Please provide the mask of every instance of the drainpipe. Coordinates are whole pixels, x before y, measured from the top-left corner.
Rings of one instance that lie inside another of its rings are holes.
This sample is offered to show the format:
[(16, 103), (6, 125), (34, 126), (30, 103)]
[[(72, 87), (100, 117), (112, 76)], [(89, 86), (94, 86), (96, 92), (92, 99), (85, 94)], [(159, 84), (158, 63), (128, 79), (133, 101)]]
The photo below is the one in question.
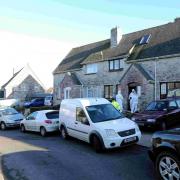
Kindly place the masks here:
[(155, 70), (154, 74), (155, 84), (154, 91), (155, 95), (154, 98), (156, 102), (157, 98), (157, 63), (158, 57), (157, 57), (153, 60), (155, 60), (154, 63), (154, 69), (155, 67), (154, 72)]

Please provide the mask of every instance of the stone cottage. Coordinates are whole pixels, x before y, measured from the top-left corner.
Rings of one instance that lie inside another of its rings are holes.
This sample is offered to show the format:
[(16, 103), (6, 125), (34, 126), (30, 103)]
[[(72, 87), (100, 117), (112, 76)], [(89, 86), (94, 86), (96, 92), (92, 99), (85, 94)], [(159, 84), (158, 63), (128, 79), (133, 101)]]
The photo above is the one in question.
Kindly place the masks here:
[(27, 66), (26, 66), (17, 72), (10, 78), (8, 82), (7, 82), (2, 86), (0, 90), (1, 92), (1, 98), (4, 99), (16, 99), (25, 100), (26, 97), (30, 97), (32, 95), (36, 93), (44, 93), (45, 91), (44, 85), (41, 82), (32, 70), (28, 64)]
[(122, 31), (117, 27), (112, 29), (110, 39), (108, 39), (72, 49), (53, 72), (54, 78), (54, 103), (57, 104), (63, 99), (67, 98), (86, 97), (103, 97), (110, 99), (116, 94), (118, 89), (121, 89), (124, 99), (124, 104), (127, 109), (128, 107), (128, 96), (132, 89), (136, 89), (139, 96), (139, 106), (142, 110), (151, 100), (157, 99), (166, 98), (169, 90), (180, 88), (180, 18), (176, 18), (173, 22), (159, 26), (139, 31), (126, 34), (122, 34)]

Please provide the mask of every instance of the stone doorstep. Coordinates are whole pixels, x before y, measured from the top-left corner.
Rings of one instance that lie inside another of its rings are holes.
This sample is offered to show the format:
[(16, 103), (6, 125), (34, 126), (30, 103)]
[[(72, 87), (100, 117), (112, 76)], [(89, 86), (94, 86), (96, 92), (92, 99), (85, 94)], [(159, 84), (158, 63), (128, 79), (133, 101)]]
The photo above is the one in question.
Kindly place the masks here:
[(4, 180), (2, 169), (2, 161), (1, 152), (0, 154), (0, 180)]

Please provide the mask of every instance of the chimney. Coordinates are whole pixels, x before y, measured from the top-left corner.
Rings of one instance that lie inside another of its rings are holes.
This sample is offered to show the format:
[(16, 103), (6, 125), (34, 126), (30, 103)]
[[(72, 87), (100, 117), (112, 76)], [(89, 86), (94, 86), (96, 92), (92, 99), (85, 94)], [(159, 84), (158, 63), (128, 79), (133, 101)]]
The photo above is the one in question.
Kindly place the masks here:
[(120, 28), (118, 27), (114, 27), (116, 28), (111, 29), (111, 48), (116, 47), (119, 43), (122, 37), (122, 32)]

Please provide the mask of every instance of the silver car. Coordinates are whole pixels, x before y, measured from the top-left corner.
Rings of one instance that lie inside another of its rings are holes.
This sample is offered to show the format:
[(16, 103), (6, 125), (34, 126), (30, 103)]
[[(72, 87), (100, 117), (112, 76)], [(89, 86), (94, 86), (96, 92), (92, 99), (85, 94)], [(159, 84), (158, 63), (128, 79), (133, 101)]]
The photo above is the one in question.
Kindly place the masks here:
[(14, 108), (7, 107), (5, 108), (1, 108), (0, 111), (0, 128), (1, 130), (5, 130), (6, 128), (13, 127), (18, 127), (20, 126), (20, 122), (22, 121), (24, 117), (21, 113), (17, 112)]

